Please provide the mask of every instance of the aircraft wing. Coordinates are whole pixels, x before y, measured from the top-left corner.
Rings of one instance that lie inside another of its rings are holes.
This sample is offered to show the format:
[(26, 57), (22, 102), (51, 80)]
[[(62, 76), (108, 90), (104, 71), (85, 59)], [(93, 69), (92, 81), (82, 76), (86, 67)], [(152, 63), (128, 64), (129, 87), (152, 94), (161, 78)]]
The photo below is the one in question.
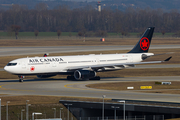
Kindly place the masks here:
[(109, 68), (121, 67), (124, 68), (127, 66), (130, 67), (134, 67), (134, 65), (141, 64), (147, 64), (160, 63), (168, 61), (173, 57), (170, 57), (162, 61), (155, 61), (141, 62), (134, 62), (130, 63), (132, 62), (127, 63), (123, 63), (111, 64), (101, 64), (93, 65), (81, 66), (77, 66), (69, 67), (68, 66), (67, 71), (73, 71), (82, 69), (89, 70), (96, 70), (101, 69), (106, 67)]

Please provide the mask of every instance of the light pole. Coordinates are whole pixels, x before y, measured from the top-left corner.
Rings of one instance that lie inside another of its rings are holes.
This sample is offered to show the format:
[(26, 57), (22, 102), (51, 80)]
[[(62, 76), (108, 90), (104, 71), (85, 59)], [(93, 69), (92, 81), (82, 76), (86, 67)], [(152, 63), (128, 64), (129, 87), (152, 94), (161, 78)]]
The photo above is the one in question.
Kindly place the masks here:
[(124, 112), (123, 119), (125, 120), (125, 100), (121, 100), (123, 101), (119, 101), (117, 102), (124, 103), (124, 111), (123, 114)]
[(116, 109), (121, 107), (113, 106), (112, 106), (110, 107), (114, 108), (114, 120), (116, 120)]
[(10, 101), (7, 101), (6, 104), (6, 120), (8, 120), (8, 103), (10, 103)]
[(1, 120), (1, 106), (3, 106), (5, 105), (1, 105), (1, 98), (0, 100), (0, 120)]
[(60, 119), (61, 117), (61, 110), (63, 110), (63, 108), (60, 108)]
[(67, 120), (69, 120), (69, 106), (73, 104), (63, 104), (68, 106), (68, 110), (67, 113), (68, 111)]
[(22, 109), (21, 112), (21, 120), (23, 120), (23, 111), (25, 111), (25, 109)]
[(26, 100), (26, 120), (28, 120), (29, 119), (28, 114), (28, 104), (29, 100)]
[(103, 100), (102, 111), (102, 120), (104, 120), (104, 99), (106, 96), (107, 95), (102, 95)]
[(0, 100), (0, 120), (1, 120), (1, 106), (3, 106), (5, 105), (1, 105), (1, 98)]
[(38, 113), (34, 112), (32, 114), (32, 120), (34, 120), (34, 115), (42, 115), (42, 113)]
[(56, 108), (52, 108), (54, 111), (54, 118), (56, 118)]
[(1, 120), (1, 98), (0, 100), (0, 120)]

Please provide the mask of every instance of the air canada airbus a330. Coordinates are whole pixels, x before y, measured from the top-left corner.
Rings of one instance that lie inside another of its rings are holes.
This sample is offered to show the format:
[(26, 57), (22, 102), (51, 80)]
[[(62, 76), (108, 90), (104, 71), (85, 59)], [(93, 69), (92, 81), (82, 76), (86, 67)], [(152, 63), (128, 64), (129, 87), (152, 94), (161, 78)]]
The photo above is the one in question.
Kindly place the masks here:
[(161, 63), (167, 61), (168, 61), (172, 58), (170, 57), (165, 60), (161, 61), (157, 61), (141, 62), (145, 59), (154, 55), (153, 53), (148, 53), (148, 49), (149, 49), (152, 37), (154, 31), (154, 27), (149, 27), (144, 33), (137, 44), (136, 44), (134, 48), (127, 53), (121, 54), (102, 54), (96, 55), (92, 54), (88, 55), (64, 56), (41, 57), (22, 58), (14, 60), (8, 63), (4, 68), (4, 70), (15, 75), (19, 75), (19, 81), (23, 83), (23, 76), (30, 75), (36, 75), (40, 78), (44, 78), (54, 76), (58, 74), (68, 75), (66, 79), (85, 80), (89, 80), (93, 79), (96, 80), (100, 80), (100, 77), (95, 75), (97, 72), (110, 71), (123, 69), (129, 67), (134, 67), (136, 63), (137, 64), (138, 64)]

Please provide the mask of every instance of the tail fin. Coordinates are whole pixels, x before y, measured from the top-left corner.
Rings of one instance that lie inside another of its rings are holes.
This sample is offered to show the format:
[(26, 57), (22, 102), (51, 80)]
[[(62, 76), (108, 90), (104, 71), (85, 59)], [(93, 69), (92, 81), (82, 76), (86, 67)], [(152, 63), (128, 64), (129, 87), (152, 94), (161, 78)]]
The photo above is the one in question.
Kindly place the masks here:
[(155, 27), (148, 27), (144, 33), (139, 41), (134, 48), (130, 51), (127, 53), (144, 53), (148, 52), (150, 45), (152, 37), (154, 30)]

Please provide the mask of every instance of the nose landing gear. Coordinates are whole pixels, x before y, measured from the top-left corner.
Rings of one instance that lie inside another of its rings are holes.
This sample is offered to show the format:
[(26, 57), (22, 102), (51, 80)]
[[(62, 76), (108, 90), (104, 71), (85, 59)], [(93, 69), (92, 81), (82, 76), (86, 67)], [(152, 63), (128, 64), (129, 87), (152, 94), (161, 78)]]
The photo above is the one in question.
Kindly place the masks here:
[(24, 76), (20, 75), (18, 75), (19, 79), (19, 82), (23, 82)]

